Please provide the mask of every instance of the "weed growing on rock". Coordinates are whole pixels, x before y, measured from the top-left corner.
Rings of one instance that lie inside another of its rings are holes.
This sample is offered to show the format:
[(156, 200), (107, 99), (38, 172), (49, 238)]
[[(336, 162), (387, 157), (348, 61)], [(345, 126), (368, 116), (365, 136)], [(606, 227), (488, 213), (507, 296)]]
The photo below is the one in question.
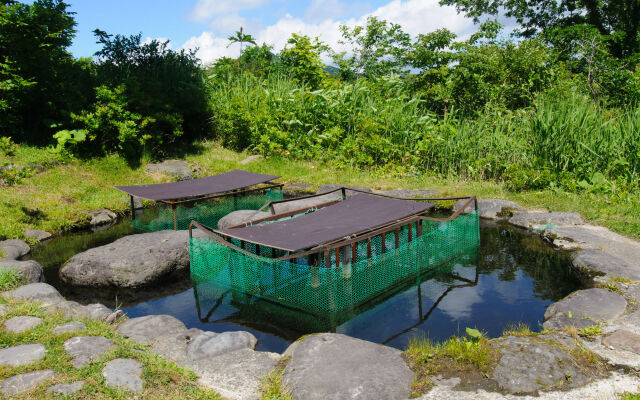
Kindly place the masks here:
[(14, 270), (10, 269), (6, 270), (2, 269), (4, 270), (0, 270), (0, 291), (4, 291), (13, 289), (25, 283), (24, 277), (18, 273)]
[(604, 333), (600, 327), (599, 325), (594, 325), (589, 327), (583, 328), (578, 330), (578, 335), (587, 339), (593, 340), (596, 336), (602, 335)]
[(290, 360), (290, 356), (286, 356), (281, 358), (272, 372), (262, 380), (260, 391), (261, 391), (263, 400), (293, 400), (287, 389), (283, 386), (281, 382), (285, 367)]
[(509, 324), (504, 328), (503, 332), (503, 336), (517, 336), (521, 337), (526, 336), (535, 336), (539, 334), (535, 332), (532, 332), (528, 324), (521, 322), (513, 324)]
[(632, 284), (635, 283), (631, 280), (623, 277), (615, 276), (614, 277), (610, 277), (609, 280), (615, 282), (628, 284)]
[(606, 283), (604, 286), (604, 288), (614, 293), (616, 293), (621, 294), (622, 292), (618, 285), (614, 283)]

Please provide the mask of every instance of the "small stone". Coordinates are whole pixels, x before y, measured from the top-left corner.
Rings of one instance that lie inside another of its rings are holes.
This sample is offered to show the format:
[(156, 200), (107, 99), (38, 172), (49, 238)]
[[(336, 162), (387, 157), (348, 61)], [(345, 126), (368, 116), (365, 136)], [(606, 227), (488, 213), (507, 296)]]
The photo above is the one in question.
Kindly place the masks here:
[(213, 357), (245, 348), (254, 349), (258, 341), (251, 333), (243, 331), (236, 332), (226, 332), (218, 334), (213, 332), (205, 332), (195, 337), (187, 346), (187, 356), (189, 360), (195, 360)]
[(62, 384), (58, 384), (54, 385), (47, 389), (47, 393), (52, 393), (58, 395), (69, 395), (75, 393), (80, 390), (81, 390), (84, 385), (85, 381), (78, 381), (70, 383)]
[(151, 342), (160, 337), (172, 334), (178, 334), (186, 331), (185, 325), (176, 318), (169, 315), (152, 315), (130, 319), (119, 325), (116, 330), (117, 333), (126, 337), (135, 342), (142, 343)]
[(16, 239), (12, 239), (8, 240), (0, 241), (0, 252), (4, 255), (0, 255), (0, 258), (5, 258), (14, 260), (19, 258), (29, 253), (30, 251), (30, 246), (22, 240)]
[(6, 331), (12, 333), (21, 333), (30, 330), (38, 325), (42, 322), (41, 318), (30, 316), (17, 316), (10, 319), (6, 321), (4, 326)]
[(199, 335), (203, 333), (202, 329), (192, 328), (178, 334), (174, 334), (158, 337), (151, 348), (151, 352), (162, 356), (177, 363), (179, 366), (184, 366), (187, 361), (187, 346)]
[(173, 177), (179, 180), (189, 180), (195, 178), (194, 169), (190, 164), (184, 161), (178, 160), (168, 160), (161, 163), (149, 164), (147, 165), (146, 170), (148, 172), (155, 173), (159, 172)]
[(143, 390), (143, 382), (140, 377), (142, 373), (142, 365), (133, 359), (124, 359), (120, 358), (107, 362), (102, 372), (103, 376), (105, 377), (107, 386), (118, 388), (123, 388), (128, 389), (134, 392), (139, 392)]
[(33, 363), (42, 359), (45, 357), (46, 351), (42, 344), (25, 344), (7, 348), (5, 348), (0, 350), (0, 365), (12, 366), (13, 367), (25, 365)]
[(126, 317), (126, 314), (121, 310), (116, 310), (107, 316), (104, 322), (108, 324), (113, 324)]
[(245, 165), (258, 160), (262, 158), (262, 156), (260, 155), (250, 155), (250, 156), (241, 161), (240, 164)]
[(42, 371), (37, 371), (25, 373), (8, 378), (0, 383), (0, 387), (4, 395), (9, 396), (19, 394), (25, 392), (39, 384), (39, 383), (55, 376), (55, 372), (52, 370), (40, 370)]
[(106, 209), (101, 209), (93, 211), (88, 213), (91, 218), (90, 223), (91, 226), (98, 226), (112, 223), (117, 219), (117, 215), (110, 210)]
[(81, 322), (76, 321), (72, 321), (72, 322), (57, 326), (53, 329), (53, 333), (58, 335), (60, 334), (77, 331), (86, 329), (86, 326)]
[(46, 304), (54, 304), (63, 301), (64, 299), (60, 293), (51, 285), (42, 282), (40, 283), (34, 283), (21, 286), (14, 290), (2, 293), (3, 298), (10, 298), (19, 301), (37, 301)]
[(24, 233), (25, 237), (34, 239), (41, 242), (42, 241), (46, 240), (52, 237), (52, 234), (48, 232), (34, 229), (26, 229)]
[(91, 304), (84, 306), (82, 306), (81, 311), (81, 315), (82, 317), (99, 321), (104, 321), (112, 312), (111, 310), (102, 304), (97, 303), (95, 304)]
[(630, 332), (626, 330), (617, 330), (610, 334), (603, 337), (602, 342), (603, 344), (608, 345), (611, 349), (615, 348), (635, 353), (640, 355), (640, 335)]
[(66, 352), (74, 357), (73, 364), (75, 368), (80, 368), (103, 355), (106, 351), (115, 346), (115, 344), (110, 340), (100, 336), (83, 336), (81, 337), (73, 337), (64, 342), (64, 347)]

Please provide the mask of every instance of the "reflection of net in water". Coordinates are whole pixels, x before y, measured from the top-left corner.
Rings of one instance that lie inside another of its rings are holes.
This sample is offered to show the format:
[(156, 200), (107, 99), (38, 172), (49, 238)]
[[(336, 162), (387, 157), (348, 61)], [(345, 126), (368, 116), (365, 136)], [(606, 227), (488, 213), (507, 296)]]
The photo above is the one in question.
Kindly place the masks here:
[[(396, 249), (396, 239), (392, 233), (387, 233), (383, 247), (382, 234), (371, 238), (371, 257), (367, 258), (368, 249), (365, 241), (356, 245), (356, 263), (351, 263), (350, 247), (341, 247), (338, 257), (346, 261), (338, 267), (324, 268), (324, 260), (320, 260), (318, 266), (309, 266), (306, 259), (298, 258), (295, 262), (279, 261), (264, 257), (253, 258), (207, 237), (190, 238), (191, 276), (196, 283), (208, 282), (217, 286), (230, 289), (314, 313), (336, 312), (355, 306), (383, 293), (399, 283), (435, 268), (451, 258), (477, 246), (479, 242), (479, 226), (477, 210), (446, 222), (422, 220), (423, 234), (409, 242), (408, 228), (399, 229)], [(273, 257), (284, 255), (282, 251), (261, 246), (259, 250), (252, 243), (244, 243), (245, 250)], [(336, 265), (336, 253), (331, 251), (331, 264)]]
[[(187, 230), (191, 221), (197, 221), (208, 226), (217, 226), (218, 221), (223, 217), (233, 211), (238, 210), (257, 210), (269, 202), (272, 201), (282, 200), (283, 195), (281, 190), (268, 190), (263, 194), (252, 194), (241, 197), (228, 196), (220, 200), (210, 200), (205, 202), (186, 205), (182, 204), (175, 207), (175, 227), (179, 230)], [(146, 221), (143, 219), (134, 219), (133, 224), (136, 231), (143, 232), (150, 232), (168, 229), (174, 229), (174, 217), (173, 210), (168, 206), (160, 209), (158, 215)]]

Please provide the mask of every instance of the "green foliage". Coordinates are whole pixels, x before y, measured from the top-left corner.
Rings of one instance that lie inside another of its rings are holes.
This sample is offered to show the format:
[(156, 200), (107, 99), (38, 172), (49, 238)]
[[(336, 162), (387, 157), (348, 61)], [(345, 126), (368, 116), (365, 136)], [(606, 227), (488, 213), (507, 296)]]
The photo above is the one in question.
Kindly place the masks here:
[(314, 89), (318, 88), (325, 77), (326, 73), (322, 68), (323, 64), (320, 58), (321, 53), (328, 50), (328, 47), (320, 41), (317, 37), (313, 40), (307, 36), (293, 33), (291, 38), (288, 41), (289, 46), (284, 49), (280, 54), (282, 64), (284, 69), (297, 81)]
[(589, 339), (593, 339), (597, 336), (601, 335), (604, 333), (600, 327), (599, 325), (592, 325), (592, 326), (584, 328), (578, 330), (578, 334), (582, 337)]
[(47, 144), (51, 139), (51, 129), (60, 124), (68, 121), (69, 113), (80, 109), (90, 97), (92, 84), (92, 69), (82, 60), (74, 60), (66, 49), (71, 43), (74, 33), (75, 22), (71, 12), (67, 10), (68, 5), (61, 0), (37, 0), (30, 4), (15, 2), (0, 2), (0, 130), (10, 133), (17, 142), (28, 141)]
[(17, 148), (17, 146), (10, 137), (0, 137), (0, 155), (8, 156), (12, 156), (14, 155)]
[(392, 74), (400, 74), (406, 72), (406, 63), (404, 59), (405, 54), (410, 44), (410, 35), (404, 32), (400, 25), (388, 22), (371, 15), (364, 26), (359, 25), (351, 28), (342, 24), (340, 28), (343, 39), (339, 43), (349, 46), (350, 53), (344, 52), (334, 54), (334, 62), (338, 66), (340, 76), (344, 79), (378, 76)]
[(228, 39), (230, 43), (226, 46), (228, 47), (233, 44), (236, 43), (240, 43), (240, 52), (242, 55), (243, 45), (244, 43), (248, 43), (251, 44), (256, 45), (256, 42), (252, 35), (243, 33), (243, 27), (240, 27), (240, 30), (235, 32), (235, 36), (229, 36)]

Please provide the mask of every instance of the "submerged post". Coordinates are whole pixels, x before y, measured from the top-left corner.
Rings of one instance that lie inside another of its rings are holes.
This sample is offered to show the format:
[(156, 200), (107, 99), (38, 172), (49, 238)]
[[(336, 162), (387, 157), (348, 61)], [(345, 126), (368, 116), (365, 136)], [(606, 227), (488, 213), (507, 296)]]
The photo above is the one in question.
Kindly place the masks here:
[(130, 199), (130, 204), (131, 208), (132, 220), (135, 220), (136, 216), (135, 215), (135, 207), (134, 198), (131, 194)]

